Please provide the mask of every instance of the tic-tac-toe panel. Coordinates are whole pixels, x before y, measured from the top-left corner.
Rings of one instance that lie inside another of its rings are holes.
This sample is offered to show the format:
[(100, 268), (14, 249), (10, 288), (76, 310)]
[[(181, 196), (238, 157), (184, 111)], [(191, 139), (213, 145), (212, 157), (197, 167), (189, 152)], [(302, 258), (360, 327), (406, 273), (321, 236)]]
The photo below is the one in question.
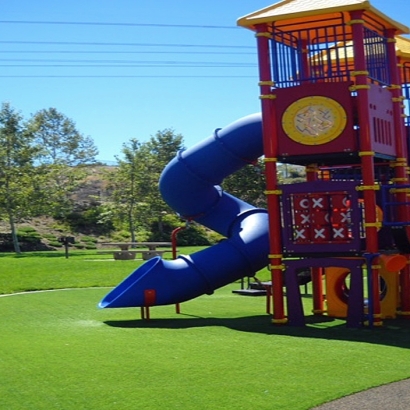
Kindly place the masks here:
[(360, 249), (360, 213), (358, 203), (358, 197), (356, 189), (357, 184), (353, 182), (334, 182), (316, 181), (282, 186), (283, 238), (284, 252), (290, 254), (322, 254), (327, 252), (332, 254), (356, 252)]

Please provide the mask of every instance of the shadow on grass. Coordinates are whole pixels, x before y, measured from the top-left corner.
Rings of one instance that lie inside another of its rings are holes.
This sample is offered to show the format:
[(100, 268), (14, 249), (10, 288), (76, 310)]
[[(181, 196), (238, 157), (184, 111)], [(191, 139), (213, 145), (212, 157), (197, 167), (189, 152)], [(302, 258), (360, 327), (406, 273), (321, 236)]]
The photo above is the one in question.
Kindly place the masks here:
[(270, 323), (270, 317), (266, 315), (251, 316), (230, 318), (210, 318), (181, 314), (176, 318), (141, 320), (106, 321), (105, 324), (112, 327), (131, 328), (184, 329), (199, 327), (222, 326), (236, 331), (298, 337), (317, 338), (331, 340), (342, 340), (356, 342), (363, 342), (410, 349), (410, 321), (398, 319), (392, 320), (385, 320), (383, 327), (353, 329), (347, 328), (344, 321), (338, 324), (342, 321), (324, 316), (306, 316), (306, 327), (293, 327), (285, 325), (274, 325)]

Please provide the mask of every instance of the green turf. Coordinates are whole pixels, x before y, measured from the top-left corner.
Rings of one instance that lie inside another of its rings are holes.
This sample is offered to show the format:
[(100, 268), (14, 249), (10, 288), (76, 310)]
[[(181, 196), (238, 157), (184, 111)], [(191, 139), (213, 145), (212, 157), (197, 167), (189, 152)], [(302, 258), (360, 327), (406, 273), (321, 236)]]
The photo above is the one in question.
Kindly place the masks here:
[[(320, 403), (374, 386), (410, 377), (410, 324), (406, 321), (386, 321), (384, 328), (348, 330), (342, 320), (308, 316), (305, 329), (271, 325), (269, 316), (265, 314), (265, 297), (242, 297), (231, 292), (239, 284), (232, 284), (212, 294), (181, 304), (182, 314), (177, 315), (173, 306), (151, 308), (151, 321), (141, 321), (139, 309), (114, 309), (100, 310), (95, 306), (110, 289), (77, 289), (13, 295), (0, 297), (0, 370), (0, 409), (24, 409), (287, 409), (308, 409)], [(64, 265), (74, 267), (63, 273), (70, 288), (78, 271), (84, 282), (95, 275), (98, 284), (98, 273), (87, 267), (91, 262), (88, 254), (67, 260), (56, 258), (27, 257), (23, 258), (0, 257), (0, 271), (3, 277), (22, 275), (15, 266), (10, 267), (6, 275), (2, 272), (8, 261), (14, 260), (24, 264), (25, 275), (30, 276), (30, 266), (36, 266), (35, 275), (40, 280), (42, 263), (44, 275), (50, 280), (48, 269), (56, 267), (57, 276)], [(94, 263), (125, 271), (115, 273), (121, 281), (133, 263), (128, 261), (100, 261)], [(311, 310), (312, 298), (308, 294), (304, 298), (306, 314)], [(96, 268), (99, 272), (107, 275), (106, 268)]]
[[(81, 251), (75, 250), (69, 252), (69, 258), (65, 259), (65, 253), (61, 251), (47, 252), (29, 252), (18, 255), (11, 253), (0, 253), (0, 294), (11, 293), (30, 290), (52, 289), (70, 287), (114, 286), (142, 264), (143, 260), (134, 260), (114, 261), (112, 254), (99, 254), (95, 251)], [(190, 254), (204, 247), (187, 247), (180, 249), (180, 254)], [(166, 258), (171, 258), (169, 254)]]

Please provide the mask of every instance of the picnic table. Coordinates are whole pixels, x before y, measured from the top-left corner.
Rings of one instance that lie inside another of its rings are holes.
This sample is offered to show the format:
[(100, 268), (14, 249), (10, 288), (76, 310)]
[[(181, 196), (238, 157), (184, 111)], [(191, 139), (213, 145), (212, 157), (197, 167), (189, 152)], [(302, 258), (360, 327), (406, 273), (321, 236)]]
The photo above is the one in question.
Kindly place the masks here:
[[(158, 247), (171, 247), (173, 243), (169, 242), (104, 242), (100, 245), (114, 247), (121, 249), (118, 251), (113, 251), (114, 259), (119, 260), (130, 260), (135, 259), (137, 254), (141, 254), (143, 260), (148, 260), (152, 258), (157, 256), (161, 256), (167, 252), (172, 252), (172, 249), (158, 249)], [(144, 247), (149, 249), (136, 249), (139, 247)]]

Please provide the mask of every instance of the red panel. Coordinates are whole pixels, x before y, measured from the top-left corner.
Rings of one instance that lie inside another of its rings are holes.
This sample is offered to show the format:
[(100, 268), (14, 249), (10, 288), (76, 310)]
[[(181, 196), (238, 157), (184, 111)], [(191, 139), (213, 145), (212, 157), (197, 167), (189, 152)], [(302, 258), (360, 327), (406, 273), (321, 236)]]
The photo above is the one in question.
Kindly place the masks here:
[(317, 211), (312, 213), (312, 224), (319, 225), (328, 225), (330, 222), (330, 216), (328, 212), (329, 211)]
[(307, 195), (293, 195), (293, 209), (299, 211), (304, 211), (309, 209), (309, 199)]
[(346, 209), (341, 209), (343, 210), (333, 210), (331, 220), (332, 224), (345, 224), (345, 225), (350, 223), (350, 211)]
[(295, 227), (293, 233), (294, 231), (294, 242), (297, 243), (303, 243), (310, 242), (310, 228), (308, 227)]
[[(353, 128), (353, 117), (352, 98), (350, 94), (349, 87), (353, 84), (349, 82), (341, 82), (339, 83), (334, 83), (306, 84), (295, 87), (283, 89), (277, 89), (275, 92), (277, 96), (274, 102), (276, 111), (279, 119), (277, 132), (278, 138), (278, 155), (282, 157), (291, 156), (301, 156), (305, 157), (311, 154), (327, 154), (344, 153), (342, 154), (357, 152), (359, 148), (355, 136), (355, 132)], [(321, 96), (331, 98), (335, 100), (344, 107), (347, 113), (347, 123), (345, 129), (339, 137), (327, 143), (319, 145), (305, 145), (294, 141), (287, 136), (282, 127), (281, 120), (284, 112), (291, 104), (297, 100), (309, 96)]]
[(313, 211), (317, 210), (321, 210), (328, 209), (329, 207), (329, 199), (328, 195), (324, 194), (313, 194), (309, 196), (310, 200), (310, 206)]
[(311, 238), (312, 242), (329, 242), (331, 239), (331, 231), (330, 226), (313, 226), (311, 230)]
[(343, 226), (337, 225), (339, 226), (333, 226), (332, 231), (333, 241), (335, 242), (339, 241), (343, 241), (343, 242), (350, 239), (350, 235), (347, 226)]
[(309, 211), (308, 210), (306, 211), (302, 211), (300, 212), (298, 211), (294, 213), (294, 225), (296, 226), (300, 226), (309, 225), (311, 222), (311, 216)]
[(348, 195), (342, 194), (332, 194), (331, 199), (331, 205), (333, 209), (341, 209), (348, 208), (350, 205), (350, 199)]
[(372, 149), (377, 153), (395, 156), (396, 154), (396, 147), (394, 133), (394, 126), (392, 93), (388, 90), (372, 84), (369, 90), (369, 102), (370, 130), (372, 141)]

